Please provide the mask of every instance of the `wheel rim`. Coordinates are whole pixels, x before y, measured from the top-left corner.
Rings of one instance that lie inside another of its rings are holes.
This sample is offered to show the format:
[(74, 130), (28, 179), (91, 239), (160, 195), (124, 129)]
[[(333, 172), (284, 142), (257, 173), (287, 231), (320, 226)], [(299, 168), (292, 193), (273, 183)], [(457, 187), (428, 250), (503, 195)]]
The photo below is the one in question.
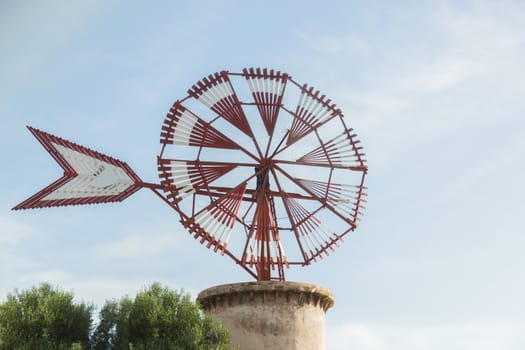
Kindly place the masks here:
[(166, 117), (161, 132), (161, 151), (158, 157), (158, 168), (162, 186), (168, 201), (179, 214), (183, 226), (202, 244), (216, 252), (226, 254), (258, 280), (285, 280), (285, 268), (291, 265), (307, 265), (327, 255), (342, 241), (344, 236), (357, 227), (366, 199), (364, 182), (367, 171), (366, 161), (359, 142), (353, 130), (347, 126), (343, 113), (324, 95), (305, 84), (300, 86), (289, 74), (272, 70), (249, 68), (238, 74), (224, 71), (210, 75), (193, 85), (187, 96), (175, 102)]

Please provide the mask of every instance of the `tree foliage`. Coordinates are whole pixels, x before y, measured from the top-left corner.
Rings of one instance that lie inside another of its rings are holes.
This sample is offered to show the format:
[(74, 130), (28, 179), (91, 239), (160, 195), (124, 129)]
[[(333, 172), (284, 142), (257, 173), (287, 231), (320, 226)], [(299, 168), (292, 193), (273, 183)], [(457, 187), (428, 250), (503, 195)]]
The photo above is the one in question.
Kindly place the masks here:
[(204, 314), (197, 305), (190, 300), (190, 296), (182, 292), (173, 291), (156, 283), (140, 292), (132, 299), (125, 297), (118, 301), (108, 301), (100, 311), (100, 322), (93, 335), (93, 347), (97, 350), (105, 350), (109, 349), (124, 350), (220, 350), (229, 348), (230, 336), (227, 330), (218, 322), (210, 316)]
[(38, 287), (33, 288), (8, 294), (5, 302), (0, 304), (0, 350), (43, 350), (52, 349), (59, 350), (88, 348), (92, 321), (93, 306), (83, 302), (75, 303), (73, 299), (73, 293), (62, 291), (44, 282)]
[(45, 283), (37, 287), (8, 294), (5, 302), (0, 303), (0, 350), (80, 350), (84, 349), (103, 350), (224, 350), (229, 349), (230, 335), (223, 325), (210, 316), (204, 314), (196, 303), (192, 302), (189, 295), (182, 292), (173, 291), (156, 283), (138, 293), (133, 299), (128, 297), (106, 302), (100, 311), (98, 325), (92, 334), (92, 316), (94, 308), (91, 304), (75, 303), (72, 292), (65, 292)]

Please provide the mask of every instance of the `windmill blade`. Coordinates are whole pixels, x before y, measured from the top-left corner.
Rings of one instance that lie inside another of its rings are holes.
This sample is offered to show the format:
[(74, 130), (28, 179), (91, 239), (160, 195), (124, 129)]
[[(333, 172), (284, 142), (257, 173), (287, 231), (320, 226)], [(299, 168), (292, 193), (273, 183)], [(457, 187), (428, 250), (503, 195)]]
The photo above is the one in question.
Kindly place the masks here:
[(268, 134), (269, 135), (273, 134), (275, 126), (282, 103), (282, 100), (286, 85), (289, 76), (285, 73), (283, 74), (279, 71), (275, 72), (272, 68), (269, 72), (265, 67), (261, 72), (260, 68), (254, 69), (250, 68), (243, 70), (243, 75), (247, 81), (256, 105), (260, 114)]
[(229, 79), (228, 72), (224, 71), (209, 76), (196, 83), (187, 93), (196, 99), (235, 126), (247, 135), (253, 138), (253, 134), (239, 100)]
[(340, 184), (331, 182), (331, 183), (296, 178), (295, 180), (304, 188), (316, 195), (327, 208), (331, 209), (343, 216), (349, 218), (356, 223), (361, 220), (362, 211), (365, 207), (363, 203), (367, 203), (365, 198), (367, 195), (364, 191), (367, 187), (352, 185)]
[(12, 209), (14, 210), (73, 205), (79, 205), (122, 201), (145, 185), (141, 180), (126, 163), (90, 149), (50, 134), (28, 126), (28, 128), (64, 170), (64, 174), (61, 178)]
[(237, 165), (232, 163), (197, 161), (188, 161), (165, 159), (159, 159), (158, 168), (161, 180), (161, 184), (167, 193), (167, 197), (172, 203), (176, 203), (182, 200), (188, 196), (204, 188), (209, 188), (210, 183), (221, 177), (237, 167)]
[(305, 84), (302, 88), (300, 97), (296, 109), (290, 130), (287, 140), (287, 145), (290, 145), (300, 139), (338, 115), (342, 115), (341, 109), (336, 108), (335, 104), (331, 103), (330, 99), (325, 100), (326, 95), (320, 95), (320, 90), (314, 91), (314, 87), (309, 87)]
[(365, 154), (361, 153), (362, 147), (358, 145), (360, 141), (356, 140), (356, 134), (351, 134), (352, 128), (348, 132), (344, 132), (327, 142), (297, 159), (297, 162), (310, 165), (315, 165), (337, 167), (350, 168), (353, 170), (365, 170), (365, 162), (364, 158)]
[(306, 263), (308, 263), (313, 260), (316, 261), (317, 257), (323, 258), (323, 254), (328, 255), (328, 249), (334, 251), (333, 245), (339, 246), (338, 242), (342, 240), (342, 235), (338, 235), (328, 228), (312, 213), (306, 209), (297, 201), (291, 198), (284, 198), (284, 202), (287, 209), (290, 214), (289, 218), (304, 258)]
[(225, 253), (231, 233), (233, 229), (236, 219), (246, 188), (246, 183), (242, 183), (227, 194), (220, 198), (214, 201), (208, 206), (189, 218), (180, 220), (184, 227), (193, 235), (195, 239), (200, 238), (200, 244), (207, 242), (207, 249), (214, 245), (214, 252), (220, 249), (222, 255)]
[(240, 149), (239, 145), (226, 136), (208, 123), (203, 120), (183, 106), (178, 100), (173, 105), (166, 117), (163, 124), (161, 134), (161, 144), (173, 144), (187, 146), (197, 146), (228, 149)]

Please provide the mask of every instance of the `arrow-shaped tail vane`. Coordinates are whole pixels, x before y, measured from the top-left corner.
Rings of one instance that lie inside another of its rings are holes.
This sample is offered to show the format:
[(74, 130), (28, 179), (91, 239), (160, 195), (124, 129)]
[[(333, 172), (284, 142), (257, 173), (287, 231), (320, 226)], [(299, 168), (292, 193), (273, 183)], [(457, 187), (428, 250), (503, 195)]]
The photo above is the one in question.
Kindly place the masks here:
[(130, 167), (126, 163), (85, 147), (28, 126), (28, 128), (65, 171), (61, 178), (15, 207), (12, 210), (61, 206), (90, 204), (122, 201), (131, 195), (142, 187), (146, 186)]

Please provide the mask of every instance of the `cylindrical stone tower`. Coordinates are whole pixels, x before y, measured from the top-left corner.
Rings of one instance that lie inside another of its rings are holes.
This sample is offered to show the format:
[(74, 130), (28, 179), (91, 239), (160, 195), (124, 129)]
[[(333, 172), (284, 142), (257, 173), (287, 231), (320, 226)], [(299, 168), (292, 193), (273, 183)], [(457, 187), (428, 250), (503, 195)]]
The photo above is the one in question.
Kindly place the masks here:
[(201, 292), (197, 299), (204, 309), (219, 319), (231, 332), (233, 346), (240, 345), (241, 350), (261, 350), (265, 349), (280, 350), (316, 350), (325, 349), (325, 313), (334, 303), (333, 294), (327, 289), (316, 285), (293, 282), (268, 281), (228, 284), (209, 288)]

